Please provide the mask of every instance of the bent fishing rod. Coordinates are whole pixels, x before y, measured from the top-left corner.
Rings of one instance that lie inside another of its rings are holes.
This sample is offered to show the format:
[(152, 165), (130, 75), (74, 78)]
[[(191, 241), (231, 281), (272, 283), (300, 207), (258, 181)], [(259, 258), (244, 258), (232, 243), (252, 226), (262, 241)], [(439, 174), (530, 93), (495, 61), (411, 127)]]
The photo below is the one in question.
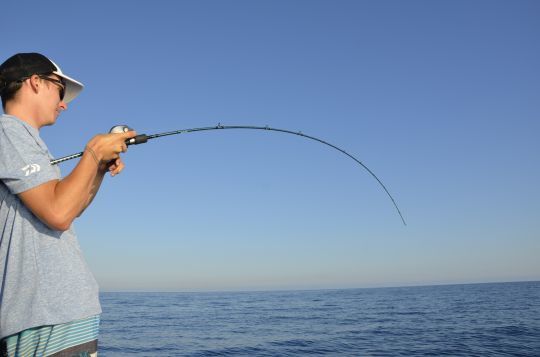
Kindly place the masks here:
[[(378, 182), (392, 202), (404, 225), (406, 225), (404, 218), (396, 202), (386, 187), (382, 182), (368, 167), (355, 157), (344, 150), (330, 143), (318, 138), (299, 132), (283, 129), (274, 128), (267, 126), (224, 125), (218, 124), (217, 126), (183, 129), (167, 132), (149, 135), (144, 134), (140, 134), (132, 138), (126, 140), (126, 145), (137, 145), (145, 143), (149, 140), (167, 136), (204, 131), (228, 129), (242, 129), (263, 130), (291, 134), (299, 136), (319, 142), (339, 151), (355, 161), (355, 162), (361, 166)], [(54, 165), (83, 156), (83, 152), (78, 153), (74, 154), (50, 161), (51, 165)], [(111, 128), (110, 133), (120, 133), (134, 130), (126, 125), (118, 125)]]

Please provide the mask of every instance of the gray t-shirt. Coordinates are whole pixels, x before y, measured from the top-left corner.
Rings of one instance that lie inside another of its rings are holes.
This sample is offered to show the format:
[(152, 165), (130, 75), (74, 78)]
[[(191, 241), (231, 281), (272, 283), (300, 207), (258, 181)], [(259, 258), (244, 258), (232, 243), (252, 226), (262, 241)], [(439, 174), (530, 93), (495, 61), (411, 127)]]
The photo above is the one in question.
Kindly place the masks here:
[(46, 182), (61, 178), (59, 168), (50, 164), (51, 156), (46, 146), (39, 136), (39, 131), (14, 116), (2, 115), (0, 119), (0, 324), (0, 339), (32, 327), (65, 323), (101, 313), (97, 284), (84, 259), (73, 228), (63, 232), (50, 229), (25, 206), (17, 195)]

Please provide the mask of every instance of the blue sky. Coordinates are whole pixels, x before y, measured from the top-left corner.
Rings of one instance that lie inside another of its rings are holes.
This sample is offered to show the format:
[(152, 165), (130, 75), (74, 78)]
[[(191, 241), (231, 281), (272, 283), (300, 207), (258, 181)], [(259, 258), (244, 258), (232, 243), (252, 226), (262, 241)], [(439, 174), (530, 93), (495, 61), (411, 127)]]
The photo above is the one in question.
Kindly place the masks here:
[[(3, 60), (17, 52), (39, 51), (56, 61), (67, 74), (83, 82), (86, 88), (54, 126), (41, 131), (53, 155), (59, 157), (80, 151), (92, 136), (117, 124), (128, 124), (144, 134), (214, 125), (257, 125), (296, 130), (332, 142), (360, 159), (381, 178), (399, 205), (408, 224), (405, 228), (387, 196), (374, 179), (346, 156), (321, 144), (291, 135), (252, 131), (214, 131), (159, 139), (131, 149), (125, 156), (127, 168), (119, 177), (108, 178), (95, 202), (75, 224), (88, 261), (103, 290), (237, 290), (330, 288), (527, 280), (540, 280), (540, 167), (540, 68), (540, 2), (534, 1), (101, 1), (7, 2), (2, 9), (0, 56)], [(74, 162), (61, 164), (65, 175), (73, 168)]]

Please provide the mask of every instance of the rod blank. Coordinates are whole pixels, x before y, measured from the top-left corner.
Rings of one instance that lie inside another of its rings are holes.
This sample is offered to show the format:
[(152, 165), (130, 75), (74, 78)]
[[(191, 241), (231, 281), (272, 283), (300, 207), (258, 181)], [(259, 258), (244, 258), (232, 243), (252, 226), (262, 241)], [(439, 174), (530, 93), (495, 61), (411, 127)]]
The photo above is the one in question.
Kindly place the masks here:
[[(396, 202), (386, 187), (382, 182), (368, 167), (355, 157), (344, 150), (330, 143), (318, 138), (298, 132), (285, 129), (281, 129), (263, 126), (226, 125), (226, 126), (219, 124), (217, 126), (183, 129), (150, 135), (142, 134), (138, 135), (133, 138), (126, 140), (126, 145), (136, 145), (145, 143), (149, 140), (161, 137), (195, 132), (230, 129), (240, 129), (263, 130), (291, 134), (299, 136), (322, 143), (342, 153), (350, 158), (365, 169), (379, 184), (383, 189), (392, 202), (404, 225), (406, 226), (406, 223), (402, 214)], [(49, 162), (53, 165), (73, 159), (77, 158), (83, 155), (83, 151), (79, 153), (56, 159)]]

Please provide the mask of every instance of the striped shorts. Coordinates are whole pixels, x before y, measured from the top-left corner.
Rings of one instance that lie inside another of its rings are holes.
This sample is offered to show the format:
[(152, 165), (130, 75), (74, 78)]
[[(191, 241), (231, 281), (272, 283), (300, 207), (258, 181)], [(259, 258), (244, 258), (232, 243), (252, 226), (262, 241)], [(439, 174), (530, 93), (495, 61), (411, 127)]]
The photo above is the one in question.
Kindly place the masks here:
[(96, 315), (91, 317), (63, 324), (46, 326), (42, 326), (25, 330), (14, 335), (9, 336), (2, 340), (0, 344), (0, 356), (15, 357), (38, 356), (71, 357), (76, 356), (78, 357), (97, 356), (97, 341), (99, 330), (100, 316)]

